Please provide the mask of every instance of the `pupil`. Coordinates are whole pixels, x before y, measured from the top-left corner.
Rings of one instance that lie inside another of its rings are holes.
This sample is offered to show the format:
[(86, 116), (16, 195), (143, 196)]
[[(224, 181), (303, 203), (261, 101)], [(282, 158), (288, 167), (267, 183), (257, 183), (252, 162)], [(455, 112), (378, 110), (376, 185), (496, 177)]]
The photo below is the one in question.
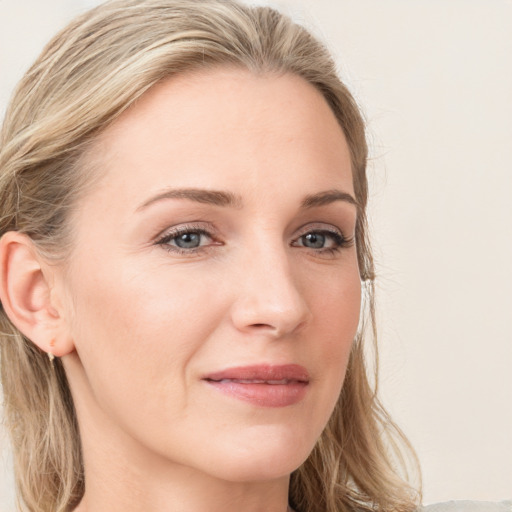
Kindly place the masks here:
[(321, 234), (310, 233), (304, 236), (304, 245), (311, 248), (321, 248), (324, 246), (325, 242), (325, 236)]
[(200, 244), (200, 233), (184, 233), (176, 238), (176, 245), (181, 248), (197, 248)]

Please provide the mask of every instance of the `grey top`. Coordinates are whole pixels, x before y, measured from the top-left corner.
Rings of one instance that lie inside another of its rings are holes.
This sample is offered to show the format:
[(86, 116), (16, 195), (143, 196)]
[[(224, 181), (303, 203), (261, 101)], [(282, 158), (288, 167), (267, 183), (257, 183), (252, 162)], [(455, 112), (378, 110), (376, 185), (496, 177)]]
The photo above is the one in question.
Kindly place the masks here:
[(498, 502), (468, 501), (452, 501), (433, 504), (423, 507), (420, 512), (512, 512), (512, 500), (508, 501)]

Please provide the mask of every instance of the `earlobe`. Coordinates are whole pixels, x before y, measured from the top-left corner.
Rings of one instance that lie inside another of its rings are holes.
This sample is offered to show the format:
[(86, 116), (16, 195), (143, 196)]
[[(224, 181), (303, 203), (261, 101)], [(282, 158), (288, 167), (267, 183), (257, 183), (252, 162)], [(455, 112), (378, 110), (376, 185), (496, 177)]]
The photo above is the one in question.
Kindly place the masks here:
[(43, 272), (43, 263), (31, 239), (26, 235), (12, 231), (3, 235), (0, 241), (0, 297), (4, 310), (11, 321), (20, 331), (43, 351), (50, 352), (56, 356), (61, 356), (71, 351), (72, 347), (65, 331), (65, 323), (60, 311), (52, 305), (50, 274)]

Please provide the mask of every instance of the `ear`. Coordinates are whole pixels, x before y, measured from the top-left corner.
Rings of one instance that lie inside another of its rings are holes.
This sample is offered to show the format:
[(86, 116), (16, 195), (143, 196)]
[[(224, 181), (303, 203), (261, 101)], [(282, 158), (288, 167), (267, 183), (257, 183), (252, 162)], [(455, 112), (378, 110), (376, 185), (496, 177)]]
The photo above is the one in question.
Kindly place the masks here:
[(50, 352), (59, 357), (71, 352), (74, 348), (63, 313), (63, 307), (52, 289), (54, 269), (44, 262), (31, 239), (26, 235), (11, 231), (3, 235), (0, 241), (0, 299), (5, 312), (11, 321), (24, 335), (45, 352)]

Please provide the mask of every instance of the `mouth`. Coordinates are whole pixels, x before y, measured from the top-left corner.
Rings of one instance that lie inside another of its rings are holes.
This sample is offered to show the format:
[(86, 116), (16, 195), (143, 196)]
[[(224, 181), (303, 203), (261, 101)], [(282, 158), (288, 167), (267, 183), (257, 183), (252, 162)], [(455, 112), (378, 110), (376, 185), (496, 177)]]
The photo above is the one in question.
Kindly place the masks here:
[(205, 379), (212, 382), (217, 382), (223, 384), (231, 382), (241, 384), (258, 384), (279, 385), (287, 385), (291, 383), (298, 382), (302, 381), (298, 381), (289, 379), (274, 380), (252, 379), (230, 379), (229, 378), (225, 379), (218, 380), (212, 379)]
[(231, 368), (207, 375), (202, 379), (210, 386), (228, 396), (261, 407), (284, 407), (296, 404), (305, 397), (309, 383), (309, 375), (306, 369), (299, 365), (291, 364), (289, 365), (259, 365)]

